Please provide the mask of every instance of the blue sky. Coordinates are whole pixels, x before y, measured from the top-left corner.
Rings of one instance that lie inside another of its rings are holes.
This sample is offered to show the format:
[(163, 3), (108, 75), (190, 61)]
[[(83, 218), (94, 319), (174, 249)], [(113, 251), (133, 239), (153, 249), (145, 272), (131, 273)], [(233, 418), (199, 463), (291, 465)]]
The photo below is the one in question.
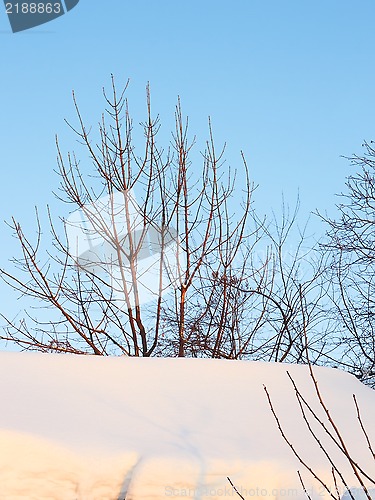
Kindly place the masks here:
[[(374, 63), (375, 32), (373, 25), (375, 6), (373, 0), (314, 0), (246, 0), (220, 1), (204, 0), (176, 1), (80, 0), (79, 4), (67, 14), (52, 22), (25, 32), (12, 34), (4, 7), (0, 5), (1, 76), (0, 83), (0, 157), (2, 177), (0, 203), (0, 267), (8, 267), (7, 261), (16, 251), (15, 242), (4, 221), (14, 216), (22, 223), (26, 234), (34, 235), (33, 208), (36, 204), (42, 211), (47, 203), (52, 204), (55, 214), (59, 216), (59, 205), (53, 198), (52, 191), (57, 189), (54, 135), (59, 134), (64, 152), (76, 147), (75, 137), (64, 123), (64, 118), (75, 119), (70, 90), (74, 89), (88, 123), (96, 123), (104, 107), (100, 88), (110, 85), (110, 74), (114, 73), (120, 87), (130, 77), (129, 99), (135, 122), (143, 120), (145, 108), (145, 85), (150, 81), (154, 113), (160, 114), (166, 139), (172, 128), (175, 102), (180, 94), (185, 114), (189, 115), (191, 132), (203, 143), (207, 136), (207, 116), (211, 115), (217, 144), (227, 142), (227, 163), (234, 167), (239, 161), (241, 148), (246, 153), (253, 181), (257, 184), (256, 201), (260, 211), (280, 210), (281, 194), (292, 206), (299, 191), (301, 202), (301, 224), (314, 209), (334, 214), (335, 194), (345, 189), (345, 178), (351, 170), (347, 161), (339, 156), (360, 153), (363, 140), (375, 138)], [(5, 301), (9, 293), (1, 285), (0, 295)], [(312, 221), (313, 231), (321, 231), (321, 225)]]

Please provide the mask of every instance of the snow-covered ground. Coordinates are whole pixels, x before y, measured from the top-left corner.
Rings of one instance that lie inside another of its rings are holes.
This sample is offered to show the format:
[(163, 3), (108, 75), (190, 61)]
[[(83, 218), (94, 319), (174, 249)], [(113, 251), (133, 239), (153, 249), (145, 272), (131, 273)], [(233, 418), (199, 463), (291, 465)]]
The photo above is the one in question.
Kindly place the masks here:
[[(269, 407), (263, 385), (267, 386), (277, 413), (288, 437), (305, 461), (333, 488), (331, 466), (309, 432), (300, 412), (292, 385), (287, 375), (287, 369), (303, 394), (323, 418), (307, 366), (259, 362), (247, 362), (199, 359), (145, 359), (1, 352), (0, 357), (1, 409), (0, 416), (0, 499), (33, 499), (90, 500), (190, 498), (198, 500), (230, 498), (239, 498), (226, 479), (228, 475), (244, 498), (305, 499), (297, 473), (299, 469), (313, 500), (329, 497), (299, 462), (281, 436)], [(314, 368), (320, 390), (353, 456), (370, 475), (375, 476), (375, 463), (357, 419), (352, 394), (356, 394), (365, 427), (375, 447), (375, 392), (341, 371), (327, 368)], [(352, 487), (359, 486), (348, 463), (315, 422), (313, 426)]]

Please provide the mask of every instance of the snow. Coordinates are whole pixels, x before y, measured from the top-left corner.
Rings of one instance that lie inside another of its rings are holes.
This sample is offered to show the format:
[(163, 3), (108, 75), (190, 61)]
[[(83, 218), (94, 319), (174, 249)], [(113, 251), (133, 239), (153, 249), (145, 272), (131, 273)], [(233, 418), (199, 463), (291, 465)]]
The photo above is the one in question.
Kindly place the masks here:
[[(285, 433), (306, 462), (333, 488), (331, 466), (310, 434), (302, 417), (287, 370), (303, 394), (320, 416), (325, 419), (316, 397), (307, 366), (290, 364), (199, 359), (103, 357), (2, 352), (0, 356), (1, 411), (0, 416), (0, 499), (108, 500), (117, 499), (138, 500), (174, 498), (210, 499), (238, 498), (227, 480), (228, 475), (244, 498), (297, 499), (305, 498), (297, 473), (301, 472), (305, 485), (314, 500), (330, 497), (298, 461), (281, 436), (269, 407), (263, 385), (267, 388)], [(353, 456), (371, 476), (375, 477), (375, 464), (357, 420), (352, 394), (356, 395), (367, 432), (375, 445), (375, 392), (344, 372), (327, 368), (313, 368), (321, 393)], [(315, 422), (313, 427), (344, 473), (350, 487), (360, 487), (348, 463)]]

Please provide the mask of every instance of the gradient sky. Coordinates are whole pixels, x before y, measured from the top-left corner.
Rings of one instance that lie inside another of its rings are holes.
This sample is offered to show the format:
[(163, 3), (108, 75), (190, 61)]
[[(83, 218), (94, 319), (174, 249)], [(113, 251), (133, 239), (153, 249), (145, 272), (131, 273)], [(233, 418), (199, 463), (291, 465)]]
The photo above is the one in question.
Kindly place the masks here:
[[(130, 77), (129, 102), (136, 123), (145, 117), (145, 85), (151, 83), (153, 111), (161, 116), (164, 138), (169, 138), (177, 96), (181, 96), (184, 113), (190, 117), (190, 130), (202, 145), (207, 137), (207, 117), (211, 116), (217, 145), (227, 142), (226, 162), (234, 168), (238, 162), (240, 149), (244, 150), (250, 167), (252, 179), (259, 186), (255, 198), (260, 211), (280, 210), (282, 192), (288, 203), (293, 205), (299, 192), (301, 203), (301, 224), (314, 209), (334, 214), (335, 194), (345, 189), (345, 178), (353, 169), (341, 155), (360, 153), (363, 140), (375, 139), (374, 60), (375, 36), (374, 24), (375, 5), (373, 0), (234, 0), (230, 1), (194, 0), (135, 0), (80, 0), (79, 4), (67, 14), (45, 25), (20, 33), (12, 34), (3, 4), (0, 8), (1, 75), (0, 84), (0, 161), (2, 176), (0, 187), (0, 267), (9, 267), (7, 260), (18, 251), (9, 229), (3, 221), (15, 216), (30, 236), (34, 235), (33, 209), (36, 204), (42, 212), (48, 202), (58, 217), (60, 208), (52, 193), (58, 186), (54, 137), (58, 133), (64, 151), (76, 148), (76, 139), (64, 122), (64, 118), (75, 121), (71, 93), (74, 88), (87, 123), (96, 124), (104, 107), (100, 88), (110, 85), (110, 74), (114, 73), (119, 87)], [(7, 305), (8, 290), (0, 283), (0, 298)], [(313, 219), (311, 230), (319, 233), (323, 228)], [(81, 150), (80, 160), (87, 161)]]

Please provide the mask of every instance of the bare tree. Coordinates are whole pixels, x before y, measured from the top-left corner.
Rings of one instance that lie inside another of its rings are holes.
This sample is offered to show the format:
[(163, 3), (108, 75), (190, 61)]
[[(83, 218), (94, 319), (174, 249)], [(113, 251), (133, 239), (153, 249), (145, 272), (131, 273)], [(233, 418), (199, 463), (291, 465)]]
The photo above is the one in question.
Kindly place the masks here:
[[(69, 211), (57, 224), (48, 210), (52, 246), (42, 241), (42, 228), (36, 211), (37, 237), (35, 242), (25, 235), (20, 224), (14, 219), (11, 225), (21, 247), (21, 257), (14, 260), (14, 270), (1, 270), (1, 278), (39, 308), (35, 313), (29, 306), (25, 312), (25, 318), (18, 322), (5, 318), (7, 325), (1, 338), (22, 348), (53, 352), (91, 353), (97, 355), (186, 356), (303, 362), (302, 313), (308, 321), (311, 346), (316, 345), (316, 361), (320, 357), (323, 346), (319, 323), (319, 302), (324, 294), (320, 285), (321, 263), (314, 265), (303, 248), (303, 233), (293, 255), (285, 255), (284, 250), (297, 215), (283, 214), (281, 222), (269, 222), (255, 215), (252, 203), (253, 190), (245, 157), (241, 156), (241, 168), (232, 170), (224, 162), (224, 148), (216, 149), (210, 120), (208, 126), (208, 136), (199, 167), (193, 152), (195, 139), (189, 140), (188, 120), (184, 119), (179, 100), (175, 112), (175, 128), (169, 148), (163, 149), (158, 143), (160, 124), (158, 116), (152, 117), (150, 91), (147, 87), (147, 116), (142, 125), (143, 147), (140, 153), (126, 97), (126, 88), (119, 94), (112, 77), (111, 96), (102, 90), (107, 108), (99, 123), (97, 136), (86, 126), (73, 92), (73, 99), (78, 125), (69, 124), (92, 164), (86, 168), (73, 151), (64, 156), (56, 139), (60, 187), (57, 198), (68, 205)], [(304, 295), (304, 303), (299, 300), (301, 288)]]
[[(275, 217), (268, 223), (266, 219), (261, 219), (252, 211), (251, 218), (255, 228), (245, 245), (240, 246), (235, 255), (237, 259), (226, 261), (222, 257), (230, 255), (229, 248), (221, 252), (221, 257), (200, 269), (199, 278), (194, 285), (194, 293), (190, 300), (186, 318), (187, 348), (189, 355), (197, 357), (205, 356), (217, 358), (248, 359), (300, 363), (306, 362), (303, 324), (308, 331), (311, 355), (315, 363), (326, 362), (323, 354), (328, 343), (327, 330), (323, 307), (326, 291), (324, 272), (325, 263), (315, 248), (308, 248), (304, 230), (298, 232), (297, 241), (292, 248), (287, 249), (291, 235), (295, 228), (298, 209), (298, 204), (291, 215), (285, 207), (280, 220)], [(163, 310), (167, 325), (173, 329), (174, 310)]]
[(338, 363), (368, 384), (374, 384), (375, 376), (375, 304), (374, 300), (375, 290), (375, 176), (375, 150), (370, 142), (364, 144), (365, 152), (364, 156), (354, 156), (349, 159), (353, 165), (362, 167), (359, 172), (349, 176), (346, 183), (347, 192), (340, 195), (342, 202), (337, 205), (339, 215), (335, 220), (319, 214), (328, 226), (327, 239), (322, 245), (322, 250), (330, 259), (330, 268), (327, 276), (331, 284), (330, 296), (332, 307), (327, 313), (334, 322), (334, 330), (331, 334), (339, 348), (337, 356)]
[[(64, 157), (57, 140), (58, 170), (61, 181), (59, 198), (76, 209), (57, 226), (49, 212), (50, 229), (54, 251), (43, 252), (41, 227), (37, 213), (37, 239), (34, 243), (25, 235), (19, 223), (13, 219), (11, 226), (20, 244), (22, 257), (14, 260), (17, 271), (0, 270), (3, 280), (20, 293), (49, 308), (48, 316), (26, 311), (26, 318), (17, 323), (8, 319), (3, 339), (16, 343), (23, 348), (59, 352), (92, 353), (99, 355), (118, 354), (150, 356), (177, 347), (177, 356), (184, 356), (187, 352), (188, 303), (210, 263), (220, 259), (228, 269), (249, 236), (246, 232), (253, 188), (250, 182), (246, 162), (242, 156), (242, 184), (243, 202), (238, 218), (232, 215), (228, 202), (235, 193), (235, 173), (223, 168), (222, 151), (216, 152), (211, 126), (201, 169), (192, 169), (190, 152), (195, 142), (188, 139), (188, 122), (183, 118), (180, 103), (176, 107), (176, 126), (171, 146), (166, 152), (157, 145), (159, 118), (152, 118), (150, 94), (147, 88), (147, 119), (142, 125), (144, 136), (144, 150), (140, 156), (134, 147), (133, 128), (124, 91), (118, 94), (113, 78), (110, 98), (103, 90), (107, 108), (99, 124), (99, 140), (95, 141), (90, 130), (85, 125), (74, 94), (73, 98), (78, 120), (78, 126), (70, 126), (89, 155), (93, 168), (87, 175), (74, 152)], [(162, 312), (168, 308), (173, 310), (175, 319), (173, 330), (166, 340)]]

